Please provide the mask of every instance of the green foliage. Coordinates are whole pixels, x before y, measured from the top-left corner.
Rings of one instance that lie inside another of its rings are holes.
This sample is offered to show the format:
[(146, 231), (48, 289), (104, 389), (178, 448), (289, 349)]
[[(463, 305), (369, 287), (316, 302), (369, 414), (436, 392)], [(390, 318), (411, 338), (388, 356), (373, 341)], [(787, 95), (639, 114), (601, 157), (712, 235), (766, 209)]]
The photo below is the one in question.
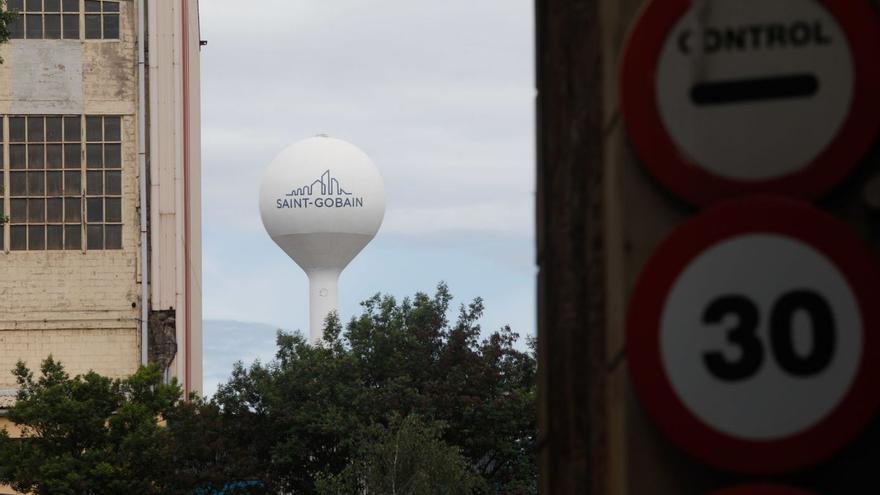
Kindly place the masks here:
[(157, 420), (169, 411), (181, 396), (176, 384), (162, 385), (160, 372), (154, 368), (144, 368), (125, 380), (111, 380), (92, 372), (70, 378), (61, 364), (50, 358), (43, 361), (38, 378), (20, 362), (14, 372), (20, 388), (16, 404), (9, 412), (9, 418), (22, 429), (23, 439), (11, 439), (6, 431), (0, 432), (0, 480), (11, 485), (18, 491), (39, 494), (110, 494), (126, 492), (144, 494), (159, 493), (157, 479), (167, 465), (164, 448), (166, 433)]
[(363, 313), (343, 327), (335, 313), (327, 317), (324, 342), (313, 346), (300, 335), (279, 333), (276, 358), (268, 364), (238, 365), (210, 403), (193, 397), (183, 402), (177, 384), (164, 384), (156, 367), (143, 368), (126, 380), (112, 380), (92, 372), (71, 378), (51, 357), (42, 363), (38, 378), (20, 362), (14, 372), (20, 387), (17, 404), (9, 410), (9, 418), (24, 431), (22, 440), (0, 432), (0, 480), (23, 492), (41, 494), (219, 494), (320, 493), (324, 495), (374, 493), (407, 495), (536, 494), (535, 441), (535, 353), (516, 349), (518, 336), (506, 327), (482, 339), (479, 321), (484, 307), (479, 299), (462, 308), (453, 323), (446, 319), (452, 297), (442, 283), (432, 298), (422, 293), (398, 303), (393, 297), (376, 295), (363, 303)]
[(334, 314), (327, 319), (323, 344), (313, 347), (300, 335), (279, 334), (276, 360), (267, 364), (256, 363), (248, 368), (237, 366), (229, 383), (221, 386), (215, 399), (225, 414), (235, 416), (243, 434), (241, 441), (249, 443), (268, 468), (261, 478), (278, 489), (301, 493), (314, 493), (317, 479), (324, 480), (326, 490), (352, 472), (352, 459), (364, 459), (364, 439), (374, 437), (377, 431), (394, 430), (393, 418), (417, 415), (433, 433), (438, 423), (446, 425), (438, 439), (460, 451), (470, 471), (482, 481), (473, 493), (535, 494), (536, 488), (534, 449), (536, 432), (535, 381), (536, 365), (533, 352), (521, 352), (514, 347), (519, 337), (506, 327), (481, 340), (479, 321), (484, 309), (479, 298), (461, 309), (454, 323), (446, 319), (452, 297), (442, 283), (432, 298), (422, 293), (398, 303), (393, 297), (376, 295), (363, 303), (363, 314), (351, 320), (344, 330)]
[[(7, 25), (17, 18), (19, 12), (5, 10), (6, 4), (5, 0), (0, 0), (0, 3), (3, 8), (0, 12), (0, 44), (3, 44), (9, 40), (10, 33)], [(0, 63), (4, 62), (3, 61), (2, 57), (0, 57)]]
[(334, 475), (319, 474), (316, 485), (318, 495), (387, 494), (410, 495), (468, 495), (481, 485), (481, 479), (472, 472), (458, 448), (450, 446), (441, 439), (442, 427), (437, 423), (426, 423), (413, 414), (403, 419), (392, 417), (389, 427), (375, 425), (366, 432), (359, 444), (354, 457), (340, 474)]

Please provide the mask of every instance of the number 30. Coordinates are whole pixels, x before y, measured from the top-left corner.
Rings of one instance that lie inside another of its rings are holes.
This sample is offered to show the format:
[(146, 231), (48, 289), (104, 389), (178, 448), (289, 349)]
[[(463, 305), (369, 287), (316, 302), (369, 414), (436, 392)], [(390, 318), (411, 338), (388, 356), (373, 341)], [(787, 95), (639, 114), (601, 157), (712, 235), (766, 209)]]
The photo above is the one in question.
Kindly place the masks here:
[[(770, 316), (769, 345), (774, 358), (782, 369), (794, 376), (805, 377), (820, 374), (830, 363), (834, 354), (836, 341), (833, 315), (830, 307), (822, 296), (810, 290), (798, 290), (783, 294), (772, 307)], [(738, 381), (748, 379), (759, 371), (765, 359), (764, 345), (756, 333), (759, 321), (759, 310), (753, 301), (742, 295), (726, 295), (713, 300), (702, 315), (705, 324), (719, 324), (728, 315), (735, 315), (738, 319), (737, 325), (727, 331), (728, 342), (737, 345), (741, 351), (738, 359), (729, 361), (722, 351), (704, 352), (703, 359), (709, 372), (723, 381)], [(810, 317), (812, 334), (812, 348), (806, 356), (799, 355), (794, 349), (793, 328), (794, 315), (799, 311), (804, 311)]]

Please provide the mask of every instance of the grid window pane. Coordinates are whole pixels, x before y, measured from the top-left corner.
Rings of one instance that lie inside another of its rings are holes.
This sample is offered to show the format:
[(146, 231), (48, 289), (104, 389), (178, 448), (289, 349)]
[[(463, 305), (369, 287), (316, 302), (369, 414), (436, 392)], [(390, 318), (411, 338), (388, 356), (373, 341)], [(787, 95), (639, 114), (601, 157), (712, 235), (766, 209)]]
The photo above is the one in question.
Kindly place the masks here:
[(80, 196), (82, 191), (81, 190), (81, 173), (77, 171), (75, 172), (64, 172), (64, 191), (65, 195), (72, 196)]
[(10, 34), (10, 39), (20, 39), (24, 38), (24, 20), (23, 16), (19, 15), (7, 24), (7, 28)]
[(85, 39), (101, 39), (101, 14), (90, 14), (85, 16)]
[(32, 12), (40, 12), (42, 9), (42, 0), (27, 0), (26, 4), (27, 8), (27, 11)]
[(24, 38), (24, 17), (20, 15), (7, 24), (7, 28), (9, 31), (11, 39), (20, 39)]
[(105, 228), (105, 249), (122, 249), (122, 225), (107, 225)]
[(62, 7), (64, 12), (79, 12), (79, 0), (62, 0)]
[(107, 198), (105, 201), (105, 220), (108, 222), (121, 222), (121, 198)]
[(63, 167), (62, 154), (62, 145), (58, 144), (51, 144), (46, 146), (46, 164), (47, 168), (52, 169), (59, 169)]
[(78, 117), (64, 117), (64, 131), (65, 141), (72, 142), (81, 142), (81, 119)]
[(119, 12), (119, 2), (117, 1), (104, 1), (102, 2), (103, 6), (103, 10), (105, 13), (108, 12)]
[(61, 196), (63, 193), (63, 182), (62, 177), (63, 177), (61, 172), (48, 172), (46, 178), (46, 194), (49, 196)]
[(44, 159), (45, 149), (44, 145), (40, 144), (27, 144), (28, 154), (28, 169), (40, 169), (44, 168)]
[(85, 12), (101, 12), (101, 2), (98, 0), (85, 0), (84, 4), (85, 8)]
[(64, 223), (81, 223), (81, 202), (80, 198), (68, 198), (64, 200)]
[(79, 25), (79, 15), (75, 15), (65, 14), (63, 17), (63, 39), (80, 39)]
[(104, 193), (103, 186), (103, 173), (99, 171), (100, 172), (87, 172), (87, 184), (86, 191), (87, 195), (101, 195)]
[(104, 122), (104, 141), (121, 141), (121, 117), (105, 117)]
[(60, 225), (48, 225), (47, 228), (47, 250), (60, 250), (64, 248), (63, 237), (63, 227)]
[(44, 0), (44, 12), (60, 12), (60, 4), (61, 4), (60, 0)]
[(87, 221), (90, 223), (99, 223), (104, 221), (104, 217), (103, 198), (89, 198), (86, 200), (87, 210)]
[(24, 0), (7, 0), (6, 4), (8, 10), (13, 11), (22, 11), (24, 8)]
[(45, 16), (45, 39), (61, 39), (61, 16), (57, 14), (50, 14)]
[(45, 226), (41, 225), (37, 226), (28, 226), (28, 250), (45, 250)]
[(50, 142), (62, 142), (62, 117), (47, 117), (46, 120), (46, 140)]
[(11, 226), (10, 231), (11, 240), (10, 245), (11, 250), (27, 250), (27, 226)]
[(28, 142), (35, 142), (39, 143), (44, 141), (45, 137), (44, 132), (44, 119), (41, 117), (29, 117), (27, 120), (27, 138)]
[(77, 250), (81, 249), (81, 228), (80, 224), (75, 226), (64, 226), (65, 240), (65, 249), (72, 250)]
[(61, 223), (63, 220), (63, 200), (59, 198), (54, 198), (46, 200), (46, 214), (47, 222), (54, 223)]
[(107, 171), (105, 174), (105, 193), (108, 195), (121, 195), (121, 172), (117, 171)]
[(9, 117), (9, 126), (10, 142), (26, 142), (26, 121), (24, 117)]
[(10, 194), (13, 196), (27, 196), (27, 182), (26, 173), (22, 172), (10, 172)]
[(43, 36), (43, 32), (42, 15), (36, 14), (28, 14), (24, 16), (25, 20), (25, 37), (29, 39), (41, 39)]
[(119, 39), (119, 14), (103, 14), (103, 39)]
[(39, 199), (28, 199), (28, 223), (40, 223), (45, 222), (45, 200), (41, 198)]
[(9, 162), (11, 169), (22, 169), (26, 168), (26, 164), (27, 162), (26, 158), (27, 156), (26, 145), (20, 144), (18, 145), (10, 145), (9, 148), (10, 157)]
[(42, 172), (28, 172), (28, 196), (42, 196), (44, 193), (44, 188), (45, 174)]
[(99, 250), (104, 248), (103, 241), (103, 225), (89, 225), (87, 228), (87, 249), (94, 250)]
[(16, 223), (25, 223), (27, 220), (27, 199), (12, 199), (10, 203), (11, 205), (10, 218), (11, 222)]
[(70, 169), (77, 168), (81, 168), (81, 146), (78, 144), (64, 144), (64, 167)]
[(121, 144), (105, 144), (104, 149), (104, 168), (121, 168)]
[(102, 117), (86, 117), (86, 135), (87, 141), (92, 142), (101, 141), (103, 136), (102, 125)]
[(86, 157), (87, 163), (87, 168), (92, 169), (98, 169), (103, 168), (103, 148), (101, 144), (88, 144), (87, 147)]

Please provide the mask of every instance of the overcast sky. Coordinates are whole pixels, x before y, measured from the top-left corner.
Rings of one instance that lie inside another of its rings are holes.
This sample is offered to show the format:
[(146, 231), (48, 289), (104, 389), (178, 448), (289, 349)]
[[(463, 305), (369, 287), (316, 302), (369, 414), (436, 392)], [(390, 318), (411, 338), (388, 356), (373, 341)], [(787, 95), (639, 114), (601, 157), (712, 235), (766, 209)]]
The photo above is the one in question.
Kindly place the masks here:
[[(376, 239), (348, 266), (340, 281), (340, 314), (346, 321), (359, 310), (357, 303), (378, 291), (401, 297), (420, 291), (431, 292), (439, 281), (446, 281), (459, 304), (480, 295), (487, 305), (485, 326), (493, 329), (508, 322), (523, 335), (535, 333), (534, 255), (534, 130), (533, 24), (531, 0), (446, 0), (439, 3), (405, 0), (201, 0), (201, 32), (210, 43), (202, 51), (203, 144), (204, 318), (256, 322), (308, 333), (307, 281), (304, 274), (267, 236), (260, 221), (257, 198), (261, 172), (280, 150), (293, 141), (322, 133), (350, 141), (371, 156), (384, 177), (387, 195), (386, 219)], [(266, 331), (242, 336), (242, 348), (265, 346)], [(206, 361), (215, 358), (207, 342)]]

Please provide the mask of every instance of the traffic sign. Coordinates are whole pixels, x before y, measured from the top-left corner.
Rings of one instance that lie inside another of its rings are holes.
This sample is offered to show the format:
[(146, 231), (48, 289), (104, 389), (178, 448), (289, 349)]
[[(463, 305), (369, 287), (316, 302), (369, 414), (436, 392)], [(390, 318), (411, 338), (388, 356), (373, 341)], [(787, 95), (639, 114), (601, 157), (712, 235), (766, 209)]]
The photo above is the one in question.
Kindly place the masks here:
[(651, 172), (664, 186), (690, 203), (707, 204), (721, 198), (760, 193), (781, 194), (811, 199), (825, 193), (852, 172), (880, 129), (880, 67), (875, 56), (880, 48), (880, 20), (868, 1), (792, 0), (653, 0), (648, 4), (629, 37), (622, 65), (621, 104), (627, 130), (636, 152)]
[(800, 202), (784, 199), (760, 198), (725, 201), (677, 229), (654, 253), (640, 275), (629, 308), (627, 346), (632, 379), (642, 403), (667, 437), (706, 463), (719, 468), (754, 474), (780, 473), (805, 467), (829, 457), (860, 432), (880, 402), (880, 355), (877, 331), (880, 326), (880, 273), (866, 244), (844, 224)]
[(808, 492), (800, 489), (779, 485), (745, 485), (727, 489), (720, 490), (712, 493), (712, 495), (813, 495), (812, 492)]

